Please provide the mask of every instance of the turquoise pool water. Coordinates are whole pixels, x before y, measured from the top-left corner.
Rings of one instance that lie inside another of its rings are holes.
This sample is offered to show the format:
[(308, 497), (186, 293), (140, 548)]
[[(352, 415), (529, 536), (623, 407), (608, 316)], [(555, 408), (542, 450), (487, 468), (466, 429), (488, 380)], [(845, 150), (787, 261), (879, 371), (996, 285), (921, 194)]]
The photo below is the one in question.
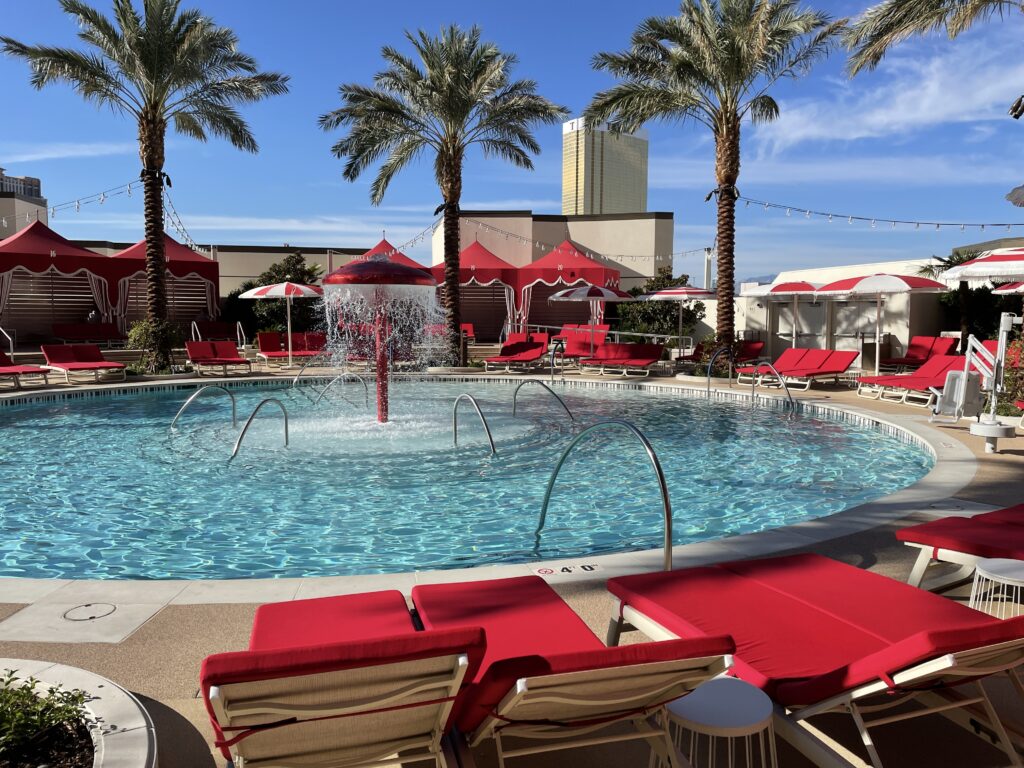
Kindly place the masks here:
[[(396, 382), (392, 392), (392, 424), (378, 425), (358, 383), (337, 386), (315, 407), (306, 391), (249, 387), (238, 388), (239, 425), (263, 397), (279, 397), (291, 417), (291, 445), (284, 449), (280, 413), (265, 407), (233, 463), (227, 461), (238, 432), (230, 427), (230, 403), (224, 396), (198, 399), (172, 432), (168, 424), (191, 391), (168, 391), (15, 406), (1, 409), (4, 492), (0, 500), (0, 576), (83, 578), (187, 579), (320, 576), (468, 566), (653, 548), (661, 544), (661, 507), (657, 484), (642, 448), (623, 433), (610, 431), (585, 438), (566, 464), (555, 488), (541, 549), (535, 554), (533, 536), (549, 472), (574, 434), (558, 404), (537, 386), (524, 387), (519, 396), (519, 417), (511, 417), (512, 383)], [(932, 456), (923, 449), (867, 428), (737, 404), (626, 389), (556, 387), (583, 426), (612, 417), (630, 420), (648, 435), (665, 468), (675, 514), (674, 539), (679, 544), (767, 529), (840, 511), (911, 485), (931, 468)], [(498, 456), (490, 457), (479, 421), (470, 407), (460, 408), (459, 447), (451, 446), (451, 404), (462, 391), (476, 396), (493, 430)]]

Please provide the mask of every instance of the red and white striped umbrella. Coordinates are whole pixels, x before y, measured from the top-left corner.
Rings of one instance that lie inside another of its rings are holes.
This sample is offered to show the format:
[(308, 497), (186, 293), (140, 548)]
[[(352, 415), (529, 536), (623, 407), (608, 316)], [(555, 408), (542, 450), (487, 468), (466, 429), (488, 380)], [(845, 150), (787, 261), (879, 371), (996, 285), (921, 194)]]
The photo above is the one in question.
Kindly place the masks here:
[(957, 280), (988, 279), (992, 278), (1008, 280), (1024, 280), (1024, 248), (1004, 248), (990, 251), (976, 258), (948, 270), (943, 275), (944, 279)]
[[(793, 314), (791, 340), (791, 346), (796, 348), (799, 331), (799, 297), (804, 296), (812, 296), (823, 286), (819, 284), (806, 281), (788, 281), (771, 285), (758, 286), (748, 291), (745, 295), (754, 296), (771, 301), (780, 301), (792, 298), (793, 306)], [(766, 305), (766, 329), (768, 326), (769, 310)]]
[(991, 293), (995, 295), (1015, 295), (1024, 294), (1024, 282), (1010, 282), (993, 289)]
[(288, 365), (290, 368), (292, 364), (291, 306), (292, 298), (318, 298), (323, 296), (323, 287), (287, 282), (259, 286), (242, 293), (238, 298), (247, 299), (277, 299), (284, 298), (286, 302), (287, 329)]
[(592, 285), (584, 285), (559, 291), (549, 296), (548, 301), (590, 301), (617, 302), (634, 301), (635, 297), (628, 293), (615, 288)]
[(908, 275), (897, 275), (881, 273), (877, 274), (843, 279), (829, 283), (819, 289), (815, 294), (829, 296), (867, 296), (874, 295), (876, 299), (875, 360), (875, 376), (879, 371), (881, 334), (882, 296), (887, 294), (910, 293), (942, 293), (950, 290), (947, 285), (924, 277)]

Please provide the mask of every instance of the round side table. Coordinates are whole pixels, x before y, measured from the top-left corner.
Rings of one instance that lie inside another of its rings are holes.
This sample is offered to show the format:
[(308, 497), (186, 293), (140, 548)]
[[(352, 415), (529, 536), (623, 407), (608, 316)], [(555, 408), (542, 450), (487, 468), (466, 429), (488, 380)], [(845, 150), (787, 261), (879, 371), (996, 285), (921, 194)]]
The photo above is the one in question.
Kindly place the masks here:
[(771, 699), (761, 690), (743, 681), (728, 677), (719, 677), (702, 684), (689, 694), (667, 705), (670, 725), (676, 745), (686, 756), (691, 765), (715, 767), (723, 756), (729, 768), (737, 766), (737, 759), (743, 758), (740, 765), (778, 768), (772, 720), (773, 706)]
[(1012, 559), (980, 559), (977, 564), (969, 602), (969, 606), (1001, 619), (1014, 618), (1024, 613), (1022, 602), (1024, 595), (1024, 561)]

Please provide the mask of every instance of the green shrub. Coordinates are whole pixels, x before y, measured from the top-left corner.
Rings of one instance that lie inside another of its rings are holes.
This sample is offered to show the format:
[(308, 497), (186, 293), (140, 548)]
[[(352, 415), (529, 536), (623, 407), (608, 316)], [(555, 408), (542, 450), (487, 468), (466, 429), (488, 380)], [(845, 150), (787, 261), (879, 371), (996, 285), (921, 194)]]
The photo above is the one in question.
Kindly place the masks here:
[(147, 320), (140, 320), (131, 325), (126, 342), (127, 349), (143, 350), (141, 365), (143, 370), (148, 373), (170, 373), (169, 369), (165, 370), (159, 369), (157, 359), (153, 351), (160, 349), (170, 349), (183, 346), (184, 337), (179, 326), (166, 321), (151, 322)]
[(72, 727), (89, 719), (84, 706), (87, 696), (82, 690), (63, 690), (57, 687), (49, 687), (44, 695), (38, 690), (39, 682), (34, 677), (20, 682), (14, 670), (7, 669), (0, 681), (0, 755), (7, 754), (46, 743), (53, 735), (55, 731), (63, 727)]

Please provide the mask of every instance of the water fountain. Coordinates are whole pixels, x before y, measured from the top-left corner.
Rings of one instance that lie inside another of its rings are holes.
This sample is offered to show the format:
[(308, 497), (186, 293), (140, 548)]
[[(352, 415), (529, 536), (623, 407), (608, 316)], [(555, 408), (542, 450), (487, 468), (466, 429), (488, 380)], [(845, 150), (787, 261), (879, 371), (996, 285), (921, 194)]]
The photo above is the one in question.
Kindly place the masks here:
[(438, 356), (443, 335), (435, 332), (441, 326), (443, 315), (436, 298), (436, 282), (429, 272), (382, 259), (353, 261), (323, 278), (325, 308), (327, 317), (328, 345), (340, 365), (362, 360), (373, 364), (376, 373), (377, 419), (382, 424), (388, 422), (389, 400), (389, 378), (392, 365), (400, 362), (413, 365)]

